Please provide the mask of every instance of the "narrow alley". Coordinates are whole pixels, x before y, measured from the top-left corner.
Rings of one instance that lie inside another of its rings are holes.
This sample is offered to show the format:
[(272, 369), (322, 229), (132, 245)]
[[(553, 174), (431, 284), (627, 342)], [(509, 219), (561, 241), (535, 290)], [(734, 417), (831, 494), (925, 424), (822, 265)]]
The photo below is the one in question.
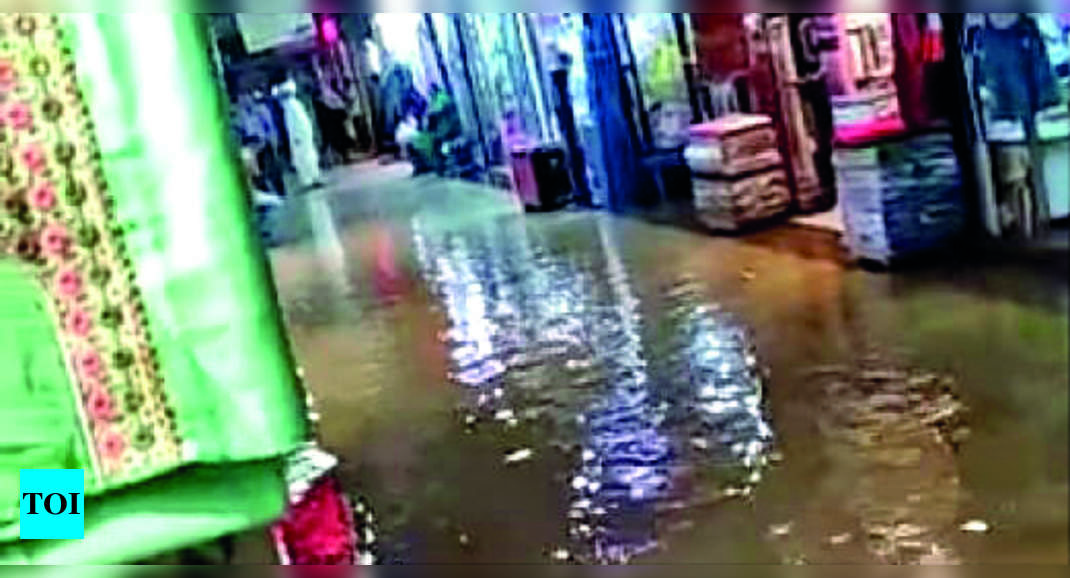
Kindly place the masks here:
[(707, 575), (738, 567), (847, 566), (851, 577), (883, 574), (885, 565), (923, 565), (919, 575), (948, 578), (983, 564), (1056, 568), (1070, 560), (1070, 281), (1070, 13), (808, 12), (395, 12), (376, 2), (377, 12), (220, 12), (205, 3), (169, 11), (0, 13), (0, 518), (0, 564), (97, 567), (110, 576), (127, 564), (187, 578), (201, 565), (342, 566), (345, 574), (376, 576), (374, 565), (463, 566), (465, 576), (515, 576), (518, 565), (542, 573), (573, 565), (695, 566)]
[(846, 264), (829, 233), (788, 225), (742, 237), (714, 237), (634, 218), (579, 211), (526, 215), (501, 191), (481, 185), (408, 175), (387, 165), (357, 178), (343, 169), (332, 188), (291, 199), (277, 217), (290, 239), (270, 255), (293, 345), (315, 403), (323, 445), (341, 458), (340, 474), (347, 491), (362, 497), (374, 512), (378, 562), (464, 563), (669, 561), (702, 563), (1057, 562), (1067, 557), (1067, 296), (1064, 272), (1008, 264), (972, 262), (874, 273)]

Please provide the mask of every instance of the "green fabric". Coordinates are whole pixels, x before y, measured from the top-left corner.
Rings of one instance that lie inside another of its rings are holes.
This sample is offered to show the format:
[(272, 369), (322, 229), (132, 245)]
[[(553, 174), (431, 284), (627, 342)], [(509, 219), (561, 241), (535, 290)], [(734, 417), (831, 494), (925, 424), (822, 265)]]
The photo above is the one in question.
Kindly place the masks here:
[(277, 461), (307, 438), (304, 407), (267, 266), (252, 224), (235, 152), (229, 148), (219, 89), (210, 70), (206, 40), (196, 14), (69, 14), (61, 17), (101, 150), (103, 174), (109, 188), (159, 359), (164, 385), (190, 465), (126, 488), (101, 487), (96, 479), (87, 479), (85, 541), (17, 541), (17, 487), (20, 468), (88, 468), (88, 451), (48, 302), (41, 288), (19, 263), (0, 259), (0, 453), (0, 562), (69, 563), (127, 562), (267, 523), (282, 513), (286, 489)]
[(199, 461), (247, 460), (276, 456), (292, 450), (306, 435), (299, 389), (259, 240), (255, 235), (235, 152), (229, 148), (219, 90), (209, 66), (208, 50), (194, 14), (109, 14), (71, 16), (67, 21), (79, 79), (94, 122), (102, 154), (104, 172), (146, 305), (150, 328), (160, 359), (164, 381), (178, 420), (179, 433)]
[(37, 281), (17, 262), (0, 260), (0, 388), (4, 400), (0, 404), (0, 542), (18, 538), (17, 525), (9, 522), (18, 519), (19, 470), (39, 468), (88, 468), (88, 460), (69, 379), (65, 371), (62, 355), (47, 300)]
[(269, 523), (282, 512), (285, 502), (280, 460), (213, 466), (193, 466), (159, 478), (99, 497), (85, 500), (85, 540), (29, 540), (0, 545), (0, 564), (112, 564), (133, 562)]
[(674, 101), (680, 99), (680, 91), (679, 72), (682, 68), (681, 56), (673, 38), (663, 38), (657, 44), (648, 62), (646, 71), (643, 75), (644, 87), (644, 93), (649, 103), (661, 102), (662, 103)]

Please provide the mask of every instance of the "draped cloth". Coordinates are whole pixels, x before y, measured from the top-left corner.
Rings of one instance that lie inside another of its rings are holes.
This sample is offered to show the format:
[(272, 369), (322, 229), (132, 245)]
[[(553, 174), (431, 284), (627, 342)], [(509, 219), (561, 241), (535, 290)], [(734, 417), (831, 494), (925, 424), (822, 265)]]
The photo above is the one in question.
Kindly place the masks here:
[[(302, 394), (233, 150), (226, 140), (227, 120), (210, 65), (207, 36), (195, 14), (0, 15), (0, 238), (0, 432), (0, 562), (71, 564), (130, 562), (271, 522), (282, 513), (287, 498), (281, 459), (308, 437)], [(18, 541), (18, 470), (24, 468), (79, 468), (86, 473), (85, 540)]]

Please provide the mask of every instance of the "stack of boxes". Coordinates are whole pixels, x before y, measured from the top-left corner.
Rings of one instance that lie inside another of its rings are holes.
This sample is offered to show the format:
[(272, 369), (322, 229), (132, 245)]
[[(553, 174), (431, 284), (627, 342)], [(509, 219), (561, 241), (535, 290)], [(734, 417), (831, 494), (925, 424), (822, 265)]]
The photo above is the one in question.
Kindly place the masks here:
[(698, 220), (712, 229), (730, 231), (783, 214), (788, 210), (791, 200), (790, 190), (781, 155), (777, 147), (776, 134), (769, 116), (752, 114), (729, 114), (709, 122), (690, 127), (690, 143), (683, 153), (693, 175), (694, 207)]
[(960, 233), (964, 222), (964, 214), (961, 198), (961, 175), (952, 145), (952, 137), (947, 133), (935, 132), (924, 134), (908, 134), (882, 135), (871, 138), (861, 136), (840, 140), (834, 158), (838, 190), (841, 196), (848, 248), (855, 258), (887, 264), (895, 258), (933, 248), (945, 243)]

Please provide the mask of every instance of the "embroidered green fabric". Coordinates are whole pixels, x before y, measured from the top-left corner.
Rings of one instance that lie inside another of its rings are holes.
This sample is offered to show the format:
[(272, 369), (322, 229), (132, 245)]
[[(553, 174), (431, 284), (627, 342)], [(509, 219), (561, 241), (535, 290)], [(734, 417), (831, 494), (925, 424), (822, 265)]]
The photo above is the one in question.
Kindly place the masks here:
[[(255, 233), (237, 163), (226, 136), (227, 124), (217, 80), (210, 66), (208, 41), (196, 14), (67, 14), (54, 21), (69, 51), (99, 151), (99, 167), (113, 205), (112, 228), (121, 238), (129, 262), (111, 273), (131, 276), (140, 298), (171, 422), (181, 448), (179, 459), (148, 460), (134, 473), (95, 468), (94, 451), (101, 451), (80, 405), (87, 404), (65, 365), (61, 321), (49, 305), (48, 288), (39, 283), (28, 264), (0, 253), (0, 414), (0, 562), (111, 563), (131, 561), (269, 522), (283, 511), (285, 490), (278, 460), (307, 438), (304, 404), (274, 294), (272, 282)], [(23, 468), (85, 468), (87, 473), (86, 536), (85, 541), (17, 541), (18, 471)], [(116, 401), (115, 412), (138, 412), (137, 406)], [(135, 440), (125, 440), (123, 447), (136, 447)]]

